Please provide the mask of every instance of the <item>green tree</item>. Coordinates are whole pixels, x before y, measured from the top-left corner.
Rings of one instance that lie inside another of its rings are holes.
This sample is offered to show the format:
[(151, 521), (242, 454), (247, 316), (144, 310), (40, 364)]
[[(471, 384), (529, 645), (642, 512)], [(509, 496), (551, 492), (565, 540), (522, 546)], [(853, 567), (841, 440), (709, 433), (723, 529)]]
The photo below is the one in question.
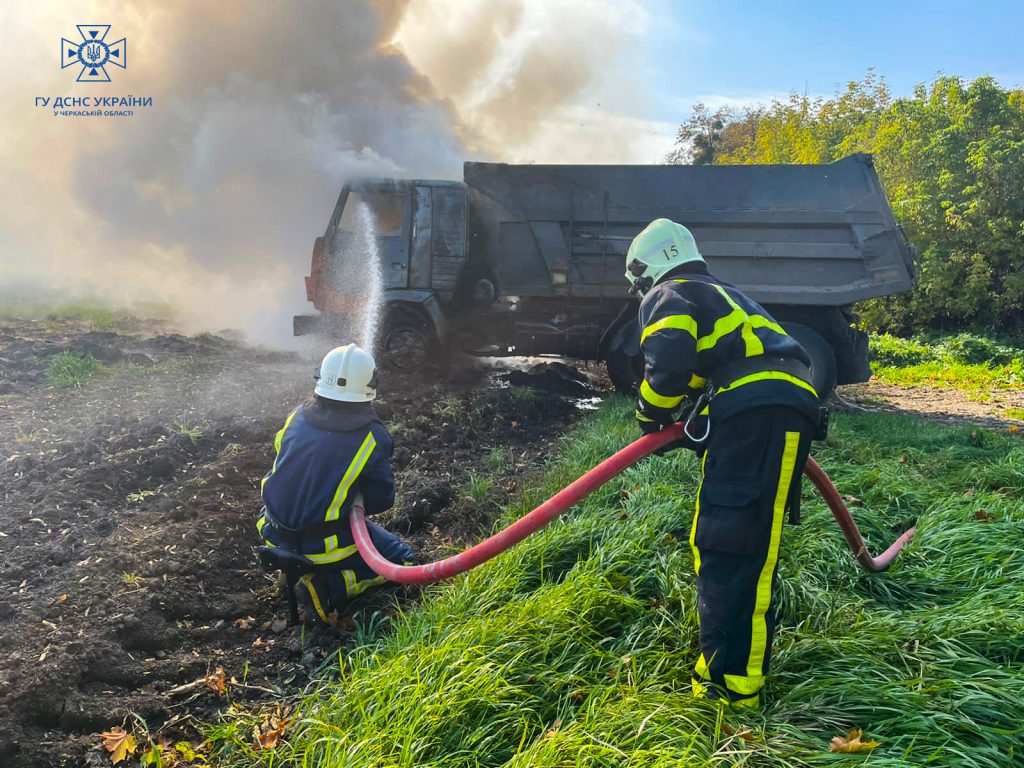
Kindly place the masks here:
[(668, 164), (710, 164), (715, 161), (722, 138), (722, 132), (726, 125), (733, 122), (735, 116), (727, 107), (723, 107), (712, 113), (701, 101), (694, 105), (690, 118), (678, 128), (674, 149), (665, 157)]
[[(991, 77), (981, 77), (968, 84), (956, 77), (941, 77), (928, 85), (919, 85), (911, 96), (893, 99), (884, 79), (869, 71), (863, 80), (851, 83), (832, 99), (813, 99), (798, 95), (741, 113), (731, 112), (721, 117), (721, 125), (704, 109), (680, 128), (679, 143), (690, 142), (694, 149), (688, 159), (708, 158), (717, 163), (826, 163), (858, 151), (871, 152), (895, 214), (921, 252), (917, 286), (911, 294), (868, 302), (860, 308), (868, 324), (878, 329), (900, 331), (930, 327), (954, 330), (972, 328), (1024, 332), (1024, 92), (1004, 89)], [(707, 128), (705, 143), (696, 144), (694, 129)]]

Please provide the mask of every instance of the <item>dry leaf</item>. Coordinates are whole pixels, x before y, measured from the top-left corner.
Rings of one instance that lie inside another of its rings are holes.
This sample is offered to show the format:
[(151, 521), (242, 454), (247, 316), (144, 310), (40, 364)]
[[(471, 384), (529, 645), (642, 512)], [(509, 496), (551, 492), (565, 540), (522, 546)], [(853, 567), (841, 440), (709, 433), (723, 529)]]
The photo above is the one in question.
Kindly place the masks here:
[(993, 514), (984, 509), (980, 509), (975, 511), (974, 516), (977, 521), (985, 522), (989, 522), (993, 521), (997, 519), (996, 515)]
[(842, 497), (846, 504), (850, 506), (862, 506), (864, 502), (860, 499), (852, 495), (844, 494)]
[(901, 455), (898, 460), (899, 465), (900, 464), (904, 464), (908, 461), (906, 455)]
[(291, 720), (288, 716), (289, 710), (284, 711), (264, 716), (262, 724), (254, 727), (253, 733), (256, 749), (261, 750), (272, 749), (276, 747), (283, 736)]
[(111, 753), (111, 760), (113, 764), (117, 764), (125, 760), (134, 753), (137, 747), (137, 743), (134, 737), (119, 726), (115, 726), (109, 731), (101, 733), (104, 748)]
[(233, 624), (237, 628), (243, 630), (251, 630), (254, 625), (254, 620), (250, 617), (243, 617), (235, 620)]
[(58, 602), (65, 602), (67, 601), (69, 596), (65, 593), (58, 596), (57, 599)]
[(562, 719), (556, 719), (552, 724), (551, 728), (548, 729), (545, 734), (545, 738), (550, 738), (554, 737), (559, 730), (562, 724)]
[(834, 736), (830, 742), (829, 751), (837, 753), (851, 753), (868, 751), (880, 745), (878, 741), (862, 741), (863, 731), (857, 728), (850, 731), (846, 737), (838, 736)]
[(222, 667), (218, 666), (213, 673), (206, 675), (204, 682), (207, 689), (220, 695), (224, 695), (227, 691), (226, 676)]
[(723, 733), (728, 736), (733, 737), (752, 743), (760, 743), (760, 738), (754, 734), (752, 730), (746, 726), (740, 726), (736, 729), (723, 721), (721, 728)]

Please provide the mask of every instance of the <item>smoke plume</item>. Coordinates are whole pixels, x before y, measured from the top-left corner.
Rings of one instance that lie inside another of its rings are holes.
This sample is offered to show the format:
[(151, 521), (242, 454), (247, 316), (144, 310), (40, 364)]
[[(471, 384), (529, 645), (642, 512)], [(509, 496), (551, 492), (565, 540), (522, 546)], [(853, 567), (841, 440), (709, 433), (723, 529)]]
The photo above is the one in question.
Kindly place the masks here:
[[(584, 0), (556, 4), (530, 0), (305, 0), (301, 3), (185, 0), (174, 2), (6, 3), (0, 15), (8, 43), (0, 48), (0, 75), (6, 119), (0, 121), (0, 287), (33, 285), (47, 297), (84, 292), (116, 302), (155, 301), (173, 303), (193, 327), (239, 328), (258, 341), (282, 341), (290, 331), (289, 315), (309, 310), (302, 289), (313, 241), (324, 229), (341, 186), (351, 176), (458, 178), (465, 157), (518, 161), (567, 161), (566, 142), (580, 118), (579, 102), (601, 78), (611, 56), (644, 25), (643, 12), (629, 4)], [(59, 69), (58, 39), (74, 37), (82, 23), (111, 23), (111, 40), (127, 37), (127, 70), (110, 68), (113, 83), (76, 84), (74, 68)], [(33, 107), (35, 97), (122, 96), (153, 97), (153, 106), (127, 118), (53, 117), (53, 109)], [(597, 130), (589, 162), (644, 160), (623, 152), (623, 136)]]

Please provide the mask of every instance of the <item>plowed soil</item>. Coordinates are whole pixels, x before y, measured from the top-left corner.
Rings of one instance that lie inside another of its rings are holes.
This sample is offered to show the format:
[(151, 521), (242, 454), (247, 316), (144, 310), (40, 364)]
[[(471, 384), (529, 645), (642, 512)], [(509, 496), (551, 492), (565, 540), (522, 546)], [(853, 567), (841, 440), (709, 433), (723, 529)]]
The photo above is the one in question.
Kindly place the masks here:
[[(154, 333), (143, 328), (97, 332), (72, 321), (0, 321), (0, 766), (110, 765), (98, 733), (122, 724), (169, 740), (196, 738), (192, 718), (208, 718), (230, 702), (215, 690), (222, 669), (234, 702), (254, 702), (301, 688), (324, 659), (352, 641), (353, 619), (343, 616), (337, 628), (311, 631), (286, 626), (286, 608), (272, 575), (261, 573), (254, 553), (259, 481), (272, 460), (271, 438), (291, 408), (309, 394), (314, 363), (291, 354), (254, 349), (227, 338)], [(495, 373), (460, 372), (454, 379), (385, 377), (377, 409), (395, 436), (398, 503), (380, 522), (406, 535), (423, 560), (447, 553), (488, 529), (501, 502), (517, 491), (522, 474), (539, 464), (578, 411), (571, 399), (549, 390), (565, 377), (542, 371), (533, 377), (547, 391), (510, 386)], [(105, 364), (102, 371), (79, 388), (59, 389), (49, 385), (45, 369), (52, 357), (64, 351), (91, 355)], [(355, 611), (378, 612), (383, 622), (394, 603), (416, 599), (415, 591), (395, 589), (362, 598)]]

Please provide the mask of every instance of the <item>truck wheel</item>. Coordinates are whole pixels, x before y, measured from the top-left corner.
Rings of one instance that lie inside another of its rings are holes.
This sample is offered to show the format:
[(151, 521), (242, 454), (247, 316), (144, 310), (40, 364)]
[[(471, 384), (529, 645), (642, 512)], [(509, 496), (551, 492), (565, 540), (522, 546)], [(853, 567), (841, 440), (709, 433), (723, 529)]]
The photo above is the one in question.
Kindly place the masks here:
[(837, 364), (835, 354), (828, 342), (818, 333), (809, 327), (798, 323), (785, 322), (781, 324), (788, 334), (796, 340), (806, 351), (811, 361), (811, 382), (818, 394), (820, 401), (824, 403), (828, 398), (835, 387), (837, 380)]
[(616, 391), (622, 394), (635, 395), (639, 384), (643, 377), (643, 359), (640, 349), (640, 330), (638, 321), (634, 318), (624, 323), (613, 333), (604, 356), (608, 374)]
[(378, 353), (381, 357), (383, 364), (389, 369), (406, 373), (423, 369), (433, 362), (438, 362), (438, 344), (433, 329), (427, 321), (412, 312), (396, 311), (387, 318), (381, 337)]

